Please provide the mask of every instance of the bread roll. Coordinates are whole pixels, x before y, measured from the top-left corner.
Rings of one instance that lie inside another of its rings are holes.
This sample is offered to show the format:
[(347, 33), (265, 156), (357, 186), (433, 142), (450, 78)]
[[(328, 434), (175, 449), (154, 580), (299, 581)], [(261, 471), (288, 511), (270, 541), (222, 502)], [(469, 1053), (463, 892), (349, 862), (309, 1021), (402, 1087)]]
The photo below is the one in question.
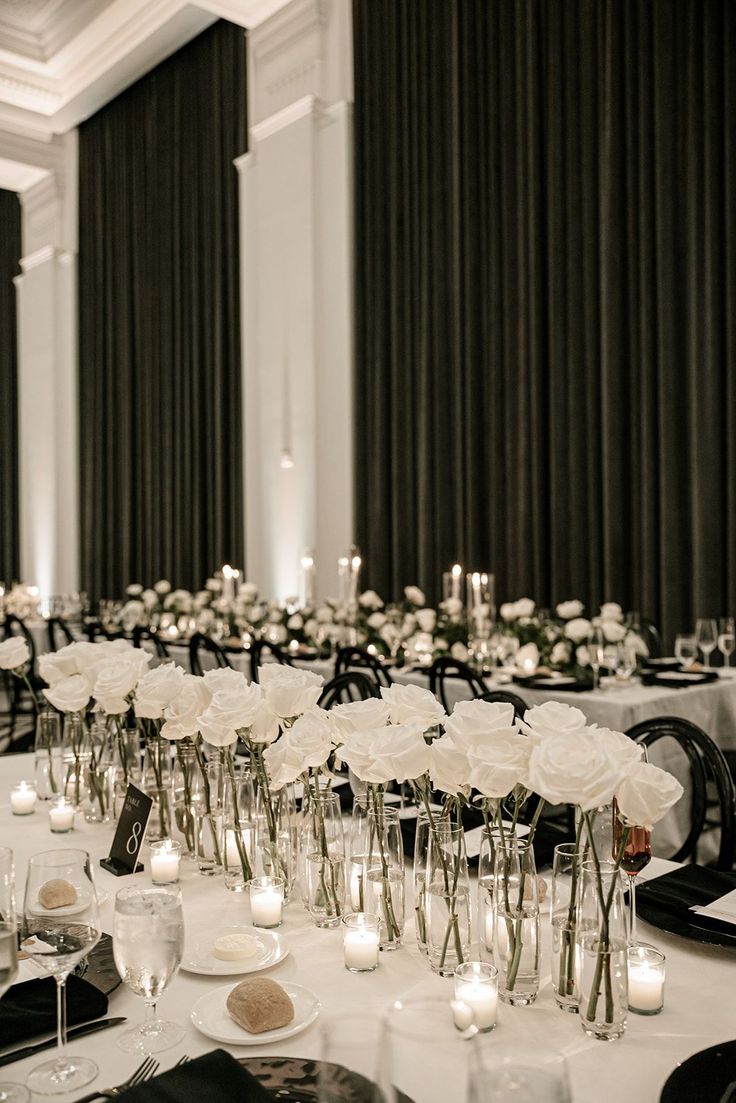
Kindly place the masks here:
[(67, 881), (62, 879), (51, 879), (39, 889), (38, 898), (40, 905), (47, 910), (52, 910), (63, 907), (73, 905), (77, 902), (78, 896), (75, 887)]
[(291, 1000), (282, 987), (274, 981), (266, 978), (254, 978), (244, 980), (231, 991), (226, 1002), (226, 1007), (233, 1020), (250, 1033), (258, 1034), (288, 1025), (294, 1018), (294, 1008)]

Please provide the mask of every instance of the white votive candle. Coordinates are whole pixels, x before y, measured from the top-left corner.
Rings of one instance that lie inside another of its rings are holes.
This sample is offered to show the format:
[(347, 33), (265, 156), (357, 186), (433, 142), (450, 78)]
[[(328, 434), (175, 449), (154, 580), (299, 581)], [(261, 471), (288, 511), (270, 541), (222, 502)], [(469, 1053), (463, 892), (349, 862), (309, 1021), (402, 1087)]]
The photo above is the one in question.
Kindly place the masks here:
[(49, 826), (52, 833), (65, 833), (72, 830), (74, 822), (74, 805), (63, 797), (61, 797), (52, 802), (49, 808)]
[(380, 921), (378, 916), (366, 913), (354, 913), (343, 917), (343, 931), (344, 963), (347, 970), (353, 972), (373, 971), (379, 965), (379, 949), (380, 939), (379, 935)]
[(12, 787), (10, 795), (11, 810), (14, 815), (27, 815), (33, 812), (37, 797), (37, 793), (34, 784), (28, 781), (23, 781)]
[(663, 1007), (663, 1000), (665, 976), (665, 955), (655, 948), (643, 945), (633, 945), (628, 950), (628, 1002), (629, 1010), (638, 1014), (650, 1015), (660, 1013)]
[(150, 844), (150, 859), (151, 879), (154, 884), (166, 884), (177, 883), (179, 879), (181, 855), (181, 844), (170, 839), (164, 839)]
[(282, 915), (285, 885), (282, 879), (263, 876), (255, 878), (248, 882), (250, 898), (252, 925), (267, 929), (280, 926), (282, 922)]
[(496, 967), (491, 964), (483, 962), (467, 962), (455, 968), (455, 1000), (453, 1006), (454, 1019), (458, 1029), (467, 1029), (470, 1024), (466, 1021), (468, 1017), (468, 1008), (472, 1013), (472, 1023), (481, 1032), (487, 1032), (495, 1028), (498, 1002), (497, 985), (498, 973)]

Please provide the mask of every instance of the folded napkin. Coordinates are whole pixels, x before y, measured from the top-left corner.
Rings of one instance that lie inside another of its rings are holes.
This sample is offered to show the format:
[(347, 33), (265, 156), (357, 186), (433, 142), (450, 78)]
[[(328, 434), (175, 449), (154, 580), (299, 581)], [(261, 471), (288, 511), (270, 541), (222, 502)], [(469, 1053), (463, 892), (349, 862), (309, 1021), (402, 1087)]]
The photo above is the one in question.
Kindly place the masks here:
[(126, 1103), (200, 1103), (209, 1098), (221, 1103), (274, 1103), (274, 1097), (244, 1068), (229, 1054), (223, 1050), (219, 1049), (178, 1067), (122, 1093), (118, 1098)]
[[(56, 1030), (56, 982), (51, 976), (22, 982), (12, 986), (0, 1001), (0, 1046), (11, 1046)], [(67, 1024), (71, 1026), (93, 1020), (105, 1015), (108, 1009), (108, 1000), (106, 995), (93, 985), (81, 978), (70, 974), (67, 983)]]
[(711, 903), (704, 906), (700, 905), (694, 905), (689, 909), (699, 914), (707, 916), (727, 923), (736, 924), (736, 890), (734, 890), (718, 898)]
[[(736, 887), (736, 874), (717, 871), (706, 867), (690, 864), (648, 881), (637, 888), (637, 900), (641, 903), (650, 904), (663, 911), (688, 919), (692, 910), (706, 907), (733, 892)], [(733, 935), (733, 919), (724, 922), (722, 916), (702, 915), (699, 917), (715, 930), (724, 927)]]

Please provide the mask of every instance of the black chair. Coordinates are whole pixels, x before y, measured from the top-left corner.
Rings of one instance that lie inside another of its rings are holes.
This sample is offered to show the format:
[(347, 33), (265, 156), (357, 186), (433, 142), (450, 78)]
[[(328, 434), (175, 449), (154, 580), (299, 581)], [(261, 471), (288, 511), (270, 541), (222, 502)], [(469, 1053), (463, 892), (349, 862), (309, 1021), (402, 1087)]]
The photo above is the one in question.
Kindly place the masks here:
[(200, 659), (200, 652), (207, 652), (214, 655), (216, 666), (220, 668), (231, 668), (232, 666), (225, 652), (221, 646), (209, 637), (196, 631), (191, 637), (189, 643), (190, 671), (197, 676), (202, 676), (204, 672)]
[[(25, 701), (28, 691), (23, 681), (7, 672), (3, 672), (3, 688), (7, 699), (8, 735), (12, 745), (7, 749), (16, 752), (22, 752), (33, 748), (35, 720), (35, 707), (31, 701), (26, 706)], [(33, 635), (24, 622), (13, 614), (7, 614), (2, 627), (2, 638), (7, 639), (16, 636), (22, 636), (26, 643), (30, 654), (30, 659), (26, 675), (37, 700), (42, 700), (43, 684), (36, 672), (36, 647)], [(16, 735), (16, 728), (19, 718), (27, 718), (30, 722), (30, 731), (24, 732), (22, 724), (20, 732)]]
[(357, 669), (370, 671), (370, 675), (378, 686), (391, 687), (393, 680), (384, 665), (376, 656), (357, 646), (342, 647), (338, 652), (335, 663), (335, 676)]
[(380, 697), (379, 689), (372, 679), (359, 671), (349, 670), (336, 676), (325, 685), (318, 702), (319, 706), (325, 709), (331, 709), (334, 705), (344, 704)]
[(449, 702), (445, 690), (445, 681), (450, 680), (459, 680), (465, 682), (471, 691), (473, 697), (479, 697), (487, 692), (487, 687), (483, 681), (467, 664), (446, 656), (435, 660), (429, 669), (429, 689), (438, 697), (446, 712), (451, 712), (454, 702)]
[(277, 645), (261, 638), (253, 644), (250, 650), (251, 676), (253, 682), (259, 683), (259, 669), (263, 665), (265, 653), (271, 654), (271, 659), (282, 665), (293, 665), (290, 656)]
[(55, 652), (61, 647), (74, 643), (75, 639), (64, 619), (58, 616), (51, 616), (47, 622), (47, 633), (49, 649)]
[(136, 625), (132, 631), (132, 638), (133, 646), (138, 648), (142, 647), (142, 641), (149, 640), (153, 642), (157, 657), (168, 661), (171, 657), (166, 643), (154, 632), (147, 626)]
[(492, 703), (505, 703), (513, 706), (515, 720), (522, 720), (528, 707), (521, 697), (509, 691), (501, 690), (493, 690), (481, 694), (479, 699), (485, 701)]
[(626, 735), (647, 747), (664, 738), (672, 738), (683, 750), (689, 762), (692, 787), (691, 812), (691, 827), (682, 845), (672, 857), (674, 861), (696, 860), (696, 849), (705, 825), (708, 806), (708, 782), (715, 783), (721, 836), (719, 851), (714, 867), (720, 870), (732, 870), (734, 857), (736, 790), (726, 759), (721, 750), (705, 732), (687, 720), (678, 717), (666, 716), (643, 721), (627, 730)]

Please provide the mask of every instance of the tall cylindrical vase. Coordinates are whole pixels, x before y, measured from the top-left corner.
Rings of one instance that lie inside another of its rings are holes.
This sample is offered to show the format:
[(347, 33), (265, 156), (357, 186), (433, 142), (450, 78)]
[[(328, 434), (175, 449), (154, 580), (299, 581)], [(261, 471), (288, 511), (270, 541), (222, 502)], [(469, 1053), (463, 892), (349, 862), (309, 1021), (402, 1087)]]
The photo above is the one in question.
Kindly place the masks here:
[(538, 996), (540, 979), (540, 924), (538, 890), (533, 848), (526, 839), (506, 838), (505, 847), (496, 849), (494, 896), (494, 960), (499, 972), (499, 997), (509, 1004), (522, 1006), (532, 1004)]
[(443, 976), (452, 976), (456, 967), (470, 959), (470, 892), (464, 832), (461, 825), (445, 821), (430, 823), (426, 883), (428, 956), (432, 970)]
[(580, 1014), (582, 1028), (587, 1035), (599, 1040), (612, 1041), (622, 1036), (626, 1028), (628, 1003), (627, 926), (621, 871), (612, 862), (588, 861), (582, 864), (578, 913), (578, 942), (580, 957)]
[(310, 792), (308, 807), (305, 837), (308, 909), (317, 927), (334, 927), (340, 925), (345, 909), (345, 849), (342, 822), (338, 795), (328, 790)]
[[(404, 855), (398, 810), (385, 807), (381, 796), (374, 796), (366, 814), (364, 839), (361, 845), (363, 860), (362, 870), (358, 871), (363, 885), (364, 911), (380, 916), (379, 936), (381, 949), (389, 951), (398, 948), (402, 942), (404, 930)], [(355, 865), (351, 863), (351, 879), (356, 871)]]
[(578, 897), (581, 849), (580, 842), (558, 844), (554, 849), (550, 913), (552, 934), (551, 972), (553, 991), (557, 1005), (564, 1011), (577, 1014), (579, 1007), (580, 962), (577, 942), (578, 920)]

